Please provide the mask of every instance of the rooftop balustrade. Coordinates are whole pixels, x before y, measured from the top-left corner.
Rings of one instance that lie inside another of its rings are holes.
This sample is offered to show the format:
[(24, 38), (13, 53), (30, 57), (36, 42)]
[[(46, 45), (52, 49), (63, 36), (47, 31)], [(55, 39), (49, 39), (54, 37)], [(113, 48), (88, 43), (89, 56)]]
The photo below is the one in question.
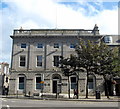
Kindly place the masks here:
[(33, 30), (35, 29), (31, 30), (33, 29), (29, 30), (20, 29), (18, 30), (14, 30), (14, 36), (19, 36), (30, 35), (28, 36), (32, 35), (31, 36), (37, 35), (42, 36), (50, 36), (59, 35), (57, 36), (61, 35), (59, 36), (64, 35), (70, 35), (68, 36), (74, 35), (78, 35), (76, 36), (81, 35), (94, 35), (94, 31), (93, 30), (89, 30), (77, 29), (57, 29), (59, 30), (55, 29), (39, 29)]

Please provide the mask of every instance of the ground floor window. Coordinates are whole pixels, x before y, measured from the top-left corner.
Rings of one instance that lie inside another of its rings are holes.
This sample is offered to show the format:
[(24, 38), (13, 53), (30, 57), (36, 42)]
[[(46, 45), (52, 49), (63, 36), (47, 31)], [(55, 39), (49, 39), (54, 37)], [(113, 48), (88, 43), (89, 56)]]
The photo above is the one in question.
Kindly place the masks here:
[(76, 89), (76, 88), (77, 83), (76, 85), (77, 80), (76, 82), (76, 77), (71, 77), (71, 89)]
[(93, 88), (94, 90), (94, 84), (93, 77), (89, 77), (88, 80), (88, 89), (92, 90)]
[(23, 77), (19, 77), (19, 89), (22, 90), (24, 89), (25, 78)]
[(42, 86), (41, 82), (41, 80), (42, 82), (41, 77), (36, 77), (36, 89), (41, 89), (41, 84)]

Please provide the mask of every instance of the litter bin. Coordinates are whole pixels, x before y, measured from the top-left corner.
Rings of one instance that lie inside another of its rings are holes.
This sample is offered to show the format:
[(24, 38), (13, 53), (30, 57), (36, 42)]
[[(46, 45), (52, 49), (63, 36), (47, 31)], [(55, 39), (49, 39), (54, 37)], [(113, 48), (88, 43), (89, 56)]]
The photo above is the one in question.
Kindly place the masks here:
[(100, 91), (98, 90), (96, 90), (96, 99), (101, 99)]

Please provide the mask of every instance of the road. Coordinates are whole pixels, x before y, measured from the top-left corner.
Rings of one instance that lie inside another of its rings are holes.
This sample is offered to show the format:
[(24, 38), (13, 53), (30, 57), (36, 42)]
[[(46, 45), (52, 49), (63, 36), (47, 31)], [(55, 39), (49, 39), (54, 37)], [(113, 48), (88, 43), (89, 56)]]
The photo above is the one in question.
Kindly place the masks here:
[(24, 99), (13, 99), (1, 98), (2, 102), (2, 106), (3, 108), (1, 109), (22, 109), (20, 108), (25, 109), (119, 109), (118, 106), (118, 102), (93, 102), (77, 101), (66, 101), (50, 100), (34, 100), (26, 99), (28, 100)]

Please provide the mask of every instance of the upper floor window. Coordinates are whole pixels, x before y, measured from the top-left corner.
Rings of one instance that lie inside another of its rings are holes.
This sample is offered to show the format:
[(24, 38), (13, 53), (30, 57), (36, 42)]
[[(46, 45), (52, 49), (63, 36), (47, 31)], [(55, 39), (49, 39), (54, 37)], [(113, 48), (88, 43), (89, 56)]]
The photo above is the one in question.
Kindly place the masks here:
[(37, 44), (37, 48), (43, 48), (43, 44), (39, 43)]
[(21, 43), (21, 48), (26, 48), (26, 43)]
[(54, 48), (59, 48), (59, 43), (54, 43)]
[(20, 66), (25, 67), (26, 61), (26, 57), (24, 56), (20, 56)]
[(111, 36), (105, 36), (104, 38), (104, 42), (107, 43), (112, 43), (113, 41)]
[(42, 56), (40, 55), (41, 56), (37, 56), (37, 66), (42, 66)]
[(70, 44), (70, 48), (75, 48), (75, 44)]
[(54, 61), (54, 66), (58, 67), (59, 65), (59, 57), (61, 56), (54, 56), (54, 60), (53, 63)]

